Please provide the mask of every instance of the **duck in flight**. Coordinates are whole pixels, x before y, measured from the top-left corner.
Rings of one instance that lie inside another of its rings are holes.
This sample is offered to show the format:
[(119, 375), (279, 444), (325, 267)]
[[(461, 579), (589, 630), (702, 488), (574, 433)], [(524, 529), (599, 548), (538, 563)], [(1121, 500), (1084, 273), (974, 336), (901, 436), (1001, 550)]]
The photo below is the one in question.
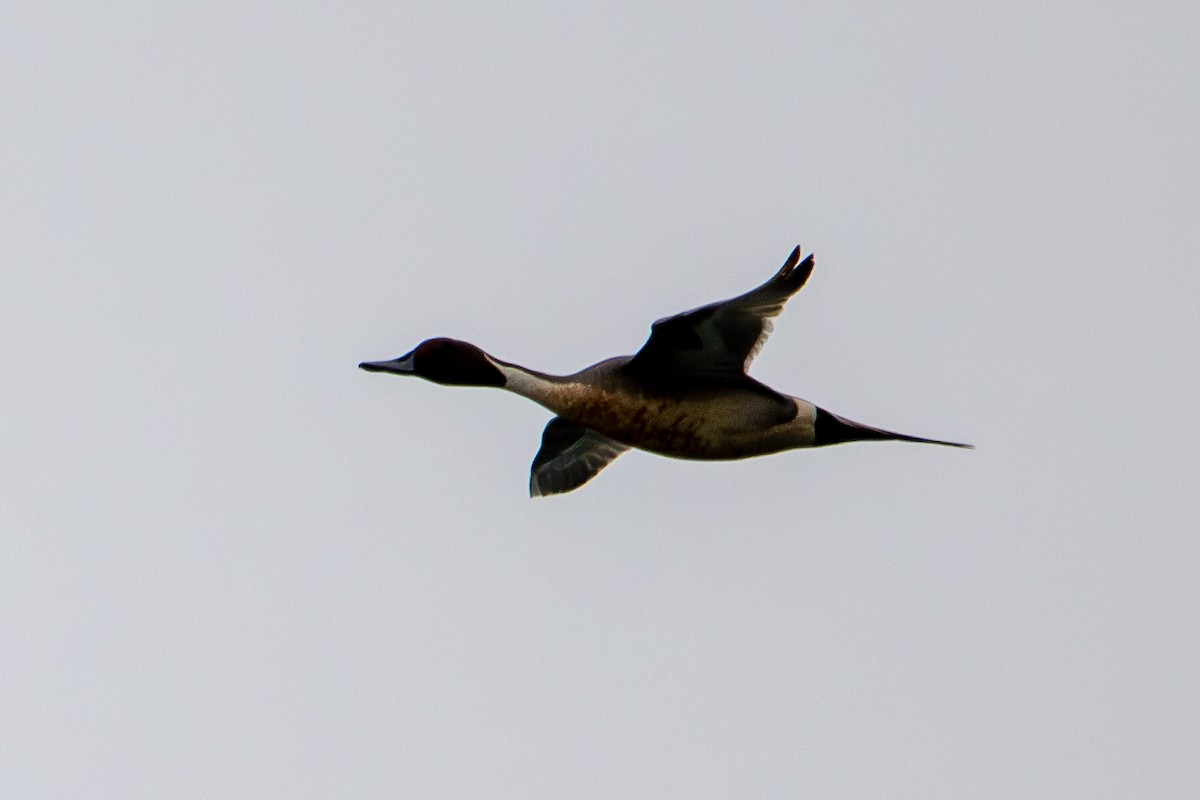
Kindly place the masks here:
[(803, 287), (815, 264), (811, 254), (802, 260), (798, 246), (772, 278), (748, 293), (660, 320), (652, 324), (649, 338), (635, 355), (611, 358), (567, 376), (548, 375), (497, 359), (471, 344), (447, 338), (428, 339), (407, 354), (393, 360), (360, 363), (363, 370), (416, 376), (445, 385), (497, 387), (525, 396), (556, 414), (543, 431), (541, 446), (532, 463), (529, 490), (534, 497), (576, 490), (630, 447), (685, 459), (718, 460), (740, 459), (794, 449), (868, 440), (894, 440), (962, 447), (971, 445), (901, 434), (853, 422), (797, 397), (784, 395), (751, 378), (745, 371), (763, 344), (786, 301)]

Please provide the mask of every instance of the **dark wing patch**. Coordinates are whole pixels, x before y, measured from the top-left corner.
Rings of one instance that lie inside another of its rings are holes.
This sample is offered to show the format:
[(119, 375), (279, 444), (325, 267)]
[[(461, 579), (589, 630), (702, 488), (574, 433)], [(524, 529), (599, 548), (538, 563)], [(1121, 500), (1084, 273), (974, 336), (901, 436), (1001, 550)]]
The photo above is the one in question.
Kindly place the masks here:
[(771, 318), (779, 314), (787, 300), (802, 288), (812, 271), (814, 260), (811, 254), (801, 262), (798, 246), (774, 276), (755, 290), (731, 299), (714, 303), (655, 322), (648, 340), (626, 366), (626, 370), (644, 380), (684, 376), (715, 379), (736, 379), (742, 375), (772, 329)]
[(613, 460), (630, 448), (579, 424), (555, 417), (547, 425), (543, 433), (541, 446), (531, 465), (530, 496), (535, 497), (571, 491), (586, 483)]

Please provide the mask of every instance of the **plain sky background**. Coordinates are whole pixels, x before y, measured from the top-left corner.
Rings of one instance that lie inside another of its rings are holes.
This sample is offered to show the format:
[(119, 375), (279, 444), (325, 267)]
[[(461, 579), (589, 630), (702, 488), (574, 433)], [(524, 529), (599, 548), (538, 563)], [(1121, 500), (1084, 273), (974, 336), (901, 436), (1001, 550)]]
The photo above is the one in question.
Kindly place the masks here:
[[(1200, 551), (1197, 297), (1200, 293), (1200, 12), (1195, 2), (639, 4), (237, 3), (7, 3), (0, 15), (0, 782), (3, 798), (1194, 798), (1200, 795)], [(641, 346), (651, 320), (750, 289), (769, 276), (799, 241), (818, 263), (753, 367), (756, 378), (857, 420), (916, 434), (975, 442), (977, 451), (872, 443), (713, 465), (629, 453), (577, 493), (530, 502), (527, 471), (549, 413), (515, 396), (362, 373), (358, 361), (395, 357), (430, 335), (456, 336), (531, 368), (564, 373)]]

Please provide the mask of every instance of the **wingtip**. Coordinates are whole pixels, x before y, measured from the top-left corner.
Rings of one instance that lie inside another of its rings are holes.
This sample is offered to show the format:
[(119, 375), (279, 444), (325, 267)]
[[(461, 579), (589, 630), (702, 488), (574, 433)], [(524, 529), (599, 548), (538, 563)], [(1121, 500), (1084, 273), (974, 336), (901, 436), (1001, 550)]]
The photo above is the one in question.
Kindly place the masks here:
[(800, 262), (802, 247), (798, 243), (786, 259), (784, 264), (780, 271), (781, 275), (788, 275)]
[(801, 260), (802, 248), (801, 244), (797, 244), (786, 260), (784, 264), (778, 272), (778, 277), (783, 278), (788, 278), (799, 269), (804, 275), (805, 281), (811, 272), (815, 262), (813, 253), (810, 253)]

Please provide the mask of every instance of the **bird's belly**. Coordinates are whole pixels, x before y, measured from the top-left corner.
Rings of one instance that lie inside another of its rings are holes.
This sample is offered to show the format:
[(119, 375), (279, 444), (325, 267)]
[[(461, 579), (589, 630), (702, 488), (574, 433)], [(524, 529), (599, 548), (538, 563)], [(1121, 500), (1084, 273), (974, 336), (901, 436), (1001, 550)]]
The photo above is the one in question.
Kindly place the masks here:
[(576, 421), (624, 444), (663, 455), (691, 459), (738, 459), (777, 451), (794, 445), (787, 444), (788, 415), (782, 414), (778, 402), (747, 392), (727, 392), (693, 400), (648, 396), (628, 396), (620, 394), (602, 394), (591, 397), (577, 409)]

